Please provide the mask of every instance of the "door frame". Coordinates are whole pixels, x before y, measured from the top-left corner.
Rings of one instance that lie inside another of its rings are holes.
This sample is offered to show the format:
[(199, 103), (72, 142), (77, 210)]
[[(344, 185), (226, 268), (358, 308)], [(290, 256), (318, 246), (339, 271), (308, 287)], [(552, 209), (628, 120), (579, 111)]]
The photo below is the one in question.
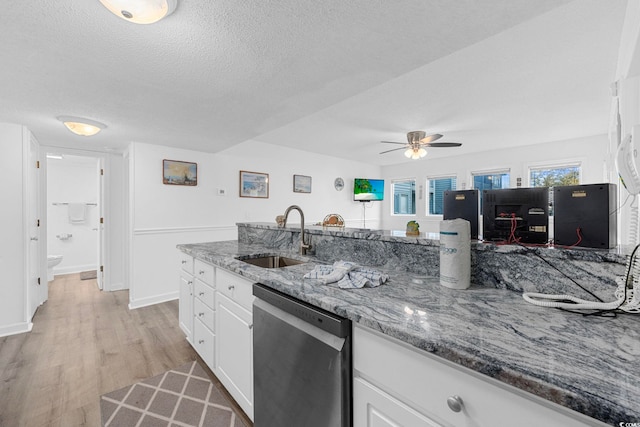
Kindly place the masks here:
[[(110, 153), (53, 146), (46, 146), (44, 144), (41, 148), (41, 153), (50, 154), (58, 154), (74, 156), (79, 156), (92, 158), (97, 160), (98, 170), (103, 169), (105, 175), (99, 175), (98, 194), (98, 207), (100, 218), (104, 218), (109, 209), (109, 202), (108, 198), (109, 190), (109, 180), (105, 179), (109, 166), (109, 154)], [(98, 285), (99, 289), (106, 291), (112, 291), (109, 274), (109, 259), (108, 255), (109, 251), (109, 221), (106, 217), (104, 224), (100, 224), (100, 220), (98, 220), (98, 242), (97, 249), (98, 255), (97, 260), (97, 264)], [(46, 186), (45, 190), (41, 197), (43, 201), (42, 206), (46, 206), (47, 201)], [(45, 166), (43, 177), (44, 181), (47, 182), (47, 170)], [(46, 212), (45, 208), (42, 222), (47, 223)]]

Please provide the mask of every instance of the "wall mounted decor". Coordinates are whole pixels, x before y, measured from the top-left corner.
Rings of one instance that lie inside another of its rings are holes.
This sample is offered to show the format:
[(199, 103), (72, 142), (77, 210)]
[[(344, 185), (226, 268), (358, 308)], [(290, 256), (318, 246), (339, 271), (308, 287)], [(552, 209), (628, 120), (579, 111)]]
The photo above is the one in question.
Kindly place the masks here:
[(344, 181), (341, 177), (337, 177), (334, 181), (334, 188), (338, 191), (339, 191), (343, 190), (344, 186)]
[(245, 171), (240, 171), (240, 197), (265, 198), (269, 198), (269, 175), (264, 173)]
[(172, 185), (176, 185), (197, 186), (197, 163), (196, 163), (195, 163), (163, 159), (163, 184)]
[(311, 189), (312, 179), (310, 176), (298, 175), (293, 175), (293, 191), (299, 193), (311, 193)]

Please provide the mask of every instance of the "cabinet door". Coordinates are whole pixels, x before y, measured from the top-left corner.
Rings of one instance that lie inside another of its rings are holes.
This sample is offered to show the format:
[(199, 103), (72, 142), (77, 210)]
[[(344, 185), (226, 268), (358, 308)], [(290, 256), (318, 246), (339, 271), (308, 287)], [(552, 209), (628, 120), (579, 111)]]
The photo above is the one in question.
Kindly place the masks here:
[(193, 346), (201, 357), (210, 368), (215, 366), (214, 354), (215, 336), (211, 330), (210, 331), (203, 322), (196, 318), (194, 319), (193, 334)]
[(253, 375), (252, 314), (224, 295), (218, 293), (216, 311), (216, 346), (217, 352), (215, 373), (248, 416), (253, 420)]
[(404, 427), (408, 426), (417, 427), (440, 427), (441, 425), (429, 419), (406, 405), (383, 392), (367, 382), (360, 378), (355, 378), (353, 382), (354, 401), (353, 406), (354, 427)]
[(193, 321), (193, 280), (192, 276), (184, 274), (180, 274), (179, 299), (179, 323), (181, 328), (186, 335), (188, 341), (192, 343)]

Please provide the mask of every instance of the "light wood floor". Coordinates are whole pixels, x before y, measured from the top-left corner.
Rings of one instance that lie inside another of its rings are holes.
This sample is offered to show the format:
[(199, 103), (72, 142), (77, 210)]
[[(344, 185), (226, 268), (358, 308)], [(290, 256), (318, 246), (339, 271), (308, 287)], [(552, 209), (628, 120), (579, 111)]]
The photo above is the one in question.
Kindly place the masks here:
[(186, 341), (178, 325), (178, 302), (174, 301), (134, 310), (128, 310), (128, 291), (102, 292), (98, 290), (95, 280), (80, 280), (78, 274), (62, 276), (50, 283), (49, 300), (35, 312), (33, 332), (0, 338), (0, 426), (100, 426), (99, 396), (179, 366), (196, 358), (196, 354)]

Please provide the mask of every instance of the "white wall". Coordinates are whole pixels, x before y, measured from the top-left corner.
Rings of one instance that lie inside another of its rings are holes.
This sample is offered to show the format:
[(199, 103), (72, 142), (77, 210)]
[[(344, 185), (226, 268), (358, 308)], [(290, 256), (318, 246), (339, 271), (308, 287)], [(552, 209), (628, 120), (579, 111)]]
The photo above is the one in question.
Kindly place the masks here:
[(467, 189), (472, 187), (471, 175), (478, 172), (508, 169), (511, 175), (510, 183), (512, 187), (516, 187), (517, 177), (522, 178), (522, 187), (528, 186), (528, 168), (532, 166), (554, 165), (569, 162), (580, 162), (582, 184), (609, 182), (607, 165), (609, 141), (606, 135), (545, 143), (533, 145), (444, 158), (431, 159), (427, 157), (410, 163), (382, 167), (386, 194), (390, 194), (392, 180), (407, 178), (416, 178), (417, 191), (416, 200), (417, 209), (415, 216), (392, 216), (392, 197), (386, 197), (382, 207), (382, 227), (386, 229), (405, 230), (407, 221), (416, 220), (420, 225), (420, 231), (431, 232), (438, 232), (442, 215), (426, 215), (426, 205), (427, 179), (431, 177), (444, 176), (456, 176), (458, 189)]
[[(47, 238), (48, 254), (63, 255), (63, 260), (58, 266), (54, 267), (54, 274), (64, 274), (97, 269), (98, 233), (97, 229), (99, 217), (98, 206), (98, 159), (92, 158), (66, 155), (63, 159), (47, 159)], [(68, 205), (54, 205), (54, 203), (92, 203), (96, 205), (85, 206), (85, 221), (75, 223), (68, 220)], [(61, 239), (65, 235), (73, 235), (68, 239)]]
[(0, 193), (2, 197), (2, 209), (0, 209), (0, 233), (2, 240), (0, 247), (0, 336), (29, 331), (29, 326), (26, 309), (26, 297), (27, 293), (25, 271), (25, 242), (24, 219), (26, 214), (23, 204), (23, 187), (25, 183), (23, 172), (23, 135), (28, 132), (24, 126), (0, 123), (0, 145), (2, 152), (0, 159), (0, 170), (2, 174), (0, 181)]
[[(349, 226), (362, 227), (362, 204), (352, 201), (353, 177), (380, 177), (380, 167), (314, 154), (253, 141), (244, 143), (218, 154), (213, 154), (138, 143), (130, 145), (130, 169), (131, 237), (130, 306), (134, 308), (176, 298), (178, 293), (176, 244), (237, 239), (236, 222), (275, 222), (275, 216), (283, 214), (288, 205), (297, 204), (304, 210), (306, 224), (322, 221), (327, 214), (337, 213), (343, 216)], [(163, 158), (198, 163), (198, 183), (197, 187), (162, 185), (162, 162)], [(269, 174), (269, 199), (239, 198), (239, 170), (244, 170)], [(312, 176), (312, 192), (308, 194), (293, 193), (293, 174)], [(378, 228), (380, 224), (380, 203), (370, 203), (366, 213), (368, 227)], [(343, 177), (346, 187), (341, 191), (336, 191), (333, 184), (336, 177)], [(300, 223), (296, 213), (291, 213), (290, 223)], [(225, 196), (217, 196), (218, 189), (225, 189)]]

